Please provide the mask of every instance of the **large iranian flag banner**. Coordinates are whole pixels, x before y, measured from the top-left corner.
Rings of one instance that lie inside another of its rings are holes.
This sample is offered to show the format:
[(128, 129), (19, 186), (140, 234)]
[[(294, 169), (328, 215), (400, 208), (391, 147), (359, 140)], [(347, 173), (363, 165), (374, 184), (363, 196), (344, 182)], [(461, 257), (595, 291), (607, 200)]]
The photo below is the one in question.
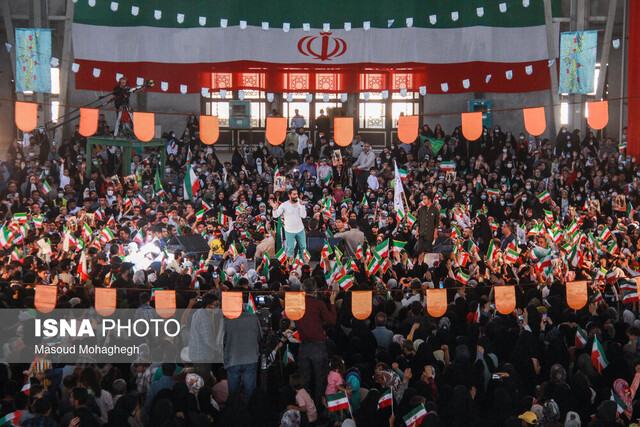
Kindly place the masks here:
[[(523, 92), (550, 88), (543, 0), (456, 0), (440, 1), (408, 0), (403, 2), (346, 0), (333, 4), (329, 2), (302, 2), (298, 0), (213, 2), (206, 0), (142, 2), (138, 0), (78, 0), (74, 8), (73, 47), (77, 69), (75, 86), (80, 89), (112, 90), (118, 73), (127, 76), (133, 86), (140, 78), (156, 80), (155, 91), (200, 93), (202, 89), (258, 89), (273, 92), (354, 92), (427, 88), (427, 93), (479, 91), (496, 92)], [(560, 0), (553, 0), (554, 17), (559, 15)], [(556, 23), (554, 44), (559, 36)]]

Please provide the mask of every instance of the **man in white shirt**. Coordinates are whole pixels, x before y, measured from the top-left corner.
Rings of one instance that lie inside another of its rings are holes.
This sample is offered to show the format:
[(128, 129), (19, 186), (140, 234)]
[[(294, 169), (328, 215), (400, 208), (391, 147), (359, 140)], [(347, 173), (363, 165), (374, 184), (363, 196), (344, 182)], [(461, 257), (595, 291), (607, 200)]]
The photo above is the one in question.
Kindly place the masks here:
[(304, 117), (300, 114), (298, 109), (294, 109), (295, 114), (291, 120), (291, 127), (295, 129), (300, 128), (302, 128), (306, 126), (306, 121)]
[(306, 209), (299, 200), (297, 189), (288, 190), (289, 200), (277, 206), (274, 200), (269, 201), (273, 211), (273, 217), (276, 218), (283, 216), (284, 224), (286, 252), (287, 258), (293, 258), (296, 241), (298, 245), (298, 250), (301, 255), (306, 249), (306, 235), (302, 219), (306, 217)]
[(352, 167), (357, 176), (358, 187), (363, 190), (366, 188), (366, 184), (370, 169), (375, 166), (375, 162), (376, 156), (372, 149), (370, 143), (364, 143), (364, 150), (360, 154), (355, 162)]
[(357, 159), (364, 150), (364, 144), (365, 144), (362, 140), (360, 135), (356, 134), (354, 139), (352, 142), (352, 158)]
[(298, 153), (301, 157), (301, 162), (305, 161), (304, 160), (303, 155), (305, 148), (307, 148), (309, 139), (307, 135), (304, 132), (304, 128), (300, 127), (301, 128), (297, 128), (295, 132), (297, 133), (298, 137)]

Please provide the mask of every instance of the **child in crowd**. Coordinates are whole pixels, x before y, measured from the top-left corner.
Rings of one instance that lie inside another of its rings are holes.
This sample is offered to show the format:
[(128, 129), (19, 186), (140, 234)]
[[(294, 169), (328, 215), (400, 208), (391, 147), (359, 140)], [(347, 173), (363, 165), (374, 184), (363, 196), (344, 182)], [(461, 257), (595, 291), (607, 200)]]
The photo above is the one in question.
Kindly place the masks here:
[(295, 398), (296, 404), (287, 405), (287, 409), (295, 409), (301, 412), (302, 416), (302, 426), (315, 426), (318, 416), (315, 404), (308, 392), (304, 388), (304, 382), (302, 377), (299, 373), (295, 373), (290, 376), (289, 382), (291, 387), (295, 390), (296, 394)]
[[(327, 378), (327, 386), (325, 390), (325, 395), (323, 398), (323, 405), (328, 409), (327, 397), (340, 392), (346, 392), (348, 396), (352, 392), (345, 385), (343, 377), (345, 370), (345, 365), (343, 359), (338, 356), (333, 356), (330, 361), (329, 365), (330, 371)], [(339, 421), (345, 418), (344, 409), (336, 412), (329, 412), (329, 419), (332, 421)]]

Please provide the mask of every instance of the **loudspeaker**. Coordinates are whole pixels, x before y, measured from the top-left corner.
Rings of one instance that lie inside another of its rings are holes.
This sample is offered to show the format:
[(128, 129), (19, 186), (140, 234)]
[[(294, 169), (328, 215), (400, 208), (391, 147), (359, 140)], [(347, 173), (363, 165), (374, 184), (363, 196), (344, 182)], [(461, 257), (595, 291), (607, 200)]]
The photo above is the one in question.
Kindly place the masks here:
[(193, 252), (200, 256), (206, 257), (208, 255), (210, 248), (206, 241), (202, 236), (198, 235), (190, 235), (188, 236), (178, 236), (169, 240), (167, 244), (167, 248), (169, 251), (182, 250), (185, 254), (189, 252)]

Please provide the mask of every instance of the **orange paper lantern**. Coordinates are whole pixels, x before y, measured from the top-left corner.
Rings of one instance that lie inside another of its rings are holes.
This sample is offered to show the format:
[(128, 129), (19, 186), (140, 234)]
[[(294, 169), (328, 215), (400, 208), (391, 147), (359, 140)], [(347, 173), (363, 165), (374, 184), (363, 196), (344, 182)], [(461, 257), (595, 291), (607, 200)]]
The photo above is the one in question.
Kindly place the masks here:
[(335, 117), (334, 120), (334, 140), (336, 144), (343, 147), (348, 145), (352, 142), (353, 138), (353, 117)]
[(88, 137), (93, 135), (97, 132), (98, 124), (99, 110), (90, 108), (80, 108), (80, 112), (79, 133), (83, 136)]
[(305, 312), (305, 292), (285, 292), (285, 313), (288, 318), (292, 320), (298, 320), (302, 318)]
[(34, 299), (35, 306), (38, 310), (44, 313), (48, 313), (52, 311), (55, 307), (57, 302), (57, 286), (43, 285), (36, 285), (35, 292), (35, 301)]
[(243, 297), (241, 292), (226, 291), (222, 293), (222, 309), (224, 316), (230, 319), (234, 319), (239, 317), (241, 315), (243, 307)]
[(18, 100), (15, 104), (15, 122), (17, 126), (21, 131), (25, 132), (29, 132), (33, 130), (37, 125), (37, 103), (19, 102)]
[(265, 139), (272, 145), (280, 145), (285, 141), (287, 132), (287, 119), (282, 117), (267, 117), (266, 124)]
[(176, 297), (175, 290), (157, 290), (154, 292), (155, 298), (155, 305), (157, 313), (163, 318), (167, 318), (173, 316), (175, 312), (176, 308)]
[(532, 135), (537, 136), (541, 135), (546, 130), (546, 126), (545, 107), (537, 107), (535, 108), (529, 108), (523, 109), (524, 121), (526, 130)]
[(133, 124), (135, 136), (140, 140), (146, 142), (150, 141), (154, 137), (155, 133), (155, 121), (153, 113), (133, 112)]
[(95, 288), (95, 306), (96, 310), (100, 315), (105, 316), (109, 316), (115, 312), (117, 300), (116, 289), (114, 288)]
[(411, 144), (415, 141), (418, 136), (419, 116), (400, 116), (398, 120), (398, 139), (402, 142), (406, 144)]
[(446, 312), (447, 308), (447, 289), (428, 289), (426, 292), (426, 298), (427, 310), (429, 314), (433, 317), (439, 317), (443, 316)]
[(363, 320), (369, 317), (372, 311), (372, 291), (352, 291), (352, 310), (354, 317), (360, 320)]
[(200, 116), (200, 138), (205, 144), (209, 145), (213, 144), (218, 141), (219, 135), (219, 121), (218, 116)]
[(579, 310), (585, 306), (588, 300), (587, 287), (587, 281), (575, 281), (573, 282), (566, 282), (566, 293), (567, 303), (569, 307), (575, 310)]
[(462, 132), (465, 138), (470, 141), (474, 141), (478, 139), (482, 135), (483, 129), (482, 116), (482, 112), (469, 112), (467, 113), (461, 113)]
[(607, 125), (609, 118), (608, 105), (608, 101), (596, 101), (587, 103), (588, 107), (588, 114), (587, 121), (590, 127), (597, 130), (602, 129)]
[(507, 315), (513, 313), (516, 307), (515, 290), (515, 286), (494, 286), (494, 296), (496, 308), (501, 314)]

